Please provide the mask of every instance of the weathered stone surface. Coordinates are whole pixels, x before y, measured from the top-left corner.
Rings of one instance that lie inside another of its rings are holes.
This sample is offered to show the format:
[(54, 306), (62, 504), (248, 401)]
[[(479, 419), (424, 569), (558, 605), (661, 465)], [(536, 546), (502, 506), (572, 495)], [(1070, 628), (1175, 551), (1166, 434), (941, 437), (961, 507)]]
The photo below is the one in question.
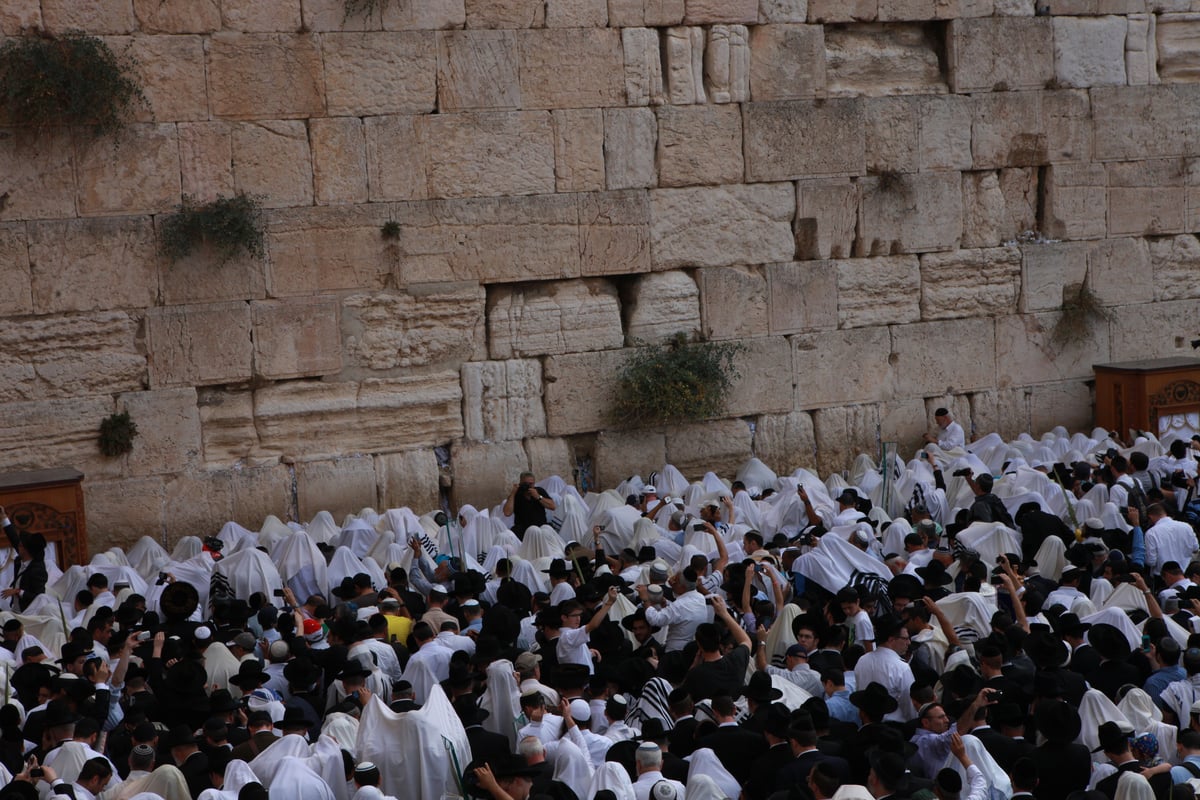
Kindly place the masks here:
[(836, 328), (838, 323), (836, 306), (837, 288), (837, 273), (832, 261), (802, 261), (798, 262), (768, 264), (765, 268), (768, 289), (769, 331), (772, 335)]
[(1155, 44), (1158, 74), (1164, 82), (1195, 82), (1200, 80), (1200, 70), (1197, 66), (1197, 57), (1200, 53), (1200, 14), (1164, 14), (1158, 17), (1155, 29)]
[(1055, 77), (1059, 85), (1084, 88), (1105, 85), (1123, 85), (1127, 82), (1124, 56), (1128, 24), (1124, 16), (1106, 16), (1102, 17), (1057, 17), (1053, 18)]
[(365, 120), (366, 147), (368, 176), (368, 193), (371, 201), (405, 200), (425, 199), (430, 196), (426, 162), (421, 133), (417, 127), (417, 116), (372, 117)]
[(429, 0), (403, 0), (399, 2), (392, 2), (384, 7), (381, 16), (384, 29), (389, 31), (404, 30), (432, 30), (461, 28), (466, 24), (467, 18), (464, 0), (440, 0), (433, 2)]
[(1101, 161), (1167, 158), (1200, 153), (1200, 134), (1195, 123), (1200, 115), (1195, 106), (1195, 98), (1200, 95), (1200, 87), (1186, 84), (1175, 85), (1097, 88), (1090, 91), (1094, 119), (1095, 159)]
[(1041, 119), (1042, 105), (1040, 92), (1004, 92), (982, 95), (976, 98), (972, 131), (972, 148), (975, 166), (982, 168), (995, 168), (1005, 166), (1026, 166), (1044, 163), (1048, 158), (1048, 143)]
[(795, 406), (799, 409), (810, 409), (842, 403), (875, 402), (885, 394), (888, 376), (889, 331), (885, 326), (799, 335), (792, 337), (793, 362), (796, 384)]
[(849, 259), (835, 262), (837, 277), (837, 319), (839, 328), (853, 328), (914, 322), (921, 319), (921, 296), (922, 276), (921, 261), (915, 256), (890, 256), (870, 259)]
[(0, 139), (0, 184), (8, 200), (0, 207), (0, 220), (49, 219), (76, 216), (76, 196), (75, 159), (70, 139), (66, 134), (54, 133), (36, 137), (29, 141), (18, 141), (13, 130), (3, 130)]
[(955, 173), (932, 172), (860, 181), (862, 190), (855, 255), (864, 256), (954, 249), (962, 233), (962, 199), (959, 176)]
[(760, 184), (754, 185), (683, 189), (661, 189), (650, 192), (653, 261), (656, 267), (719, 266), (741, 263), (771, 263), (791, 260), (795, 251), (791, 223), (795, 209), (795, 194), (791, 184)]
[(192, 122), (178, 124), (177, 129), (181, 177), (181, 191), (198, 202), (209, 202), (222, 195), (229, 196), (235, 192), (232, 165), (232, 130), (227, 122)]
[(356, 513), (364, 507), (375, 507), (377, 503), (377, 479), (374, 460), (371, 456), (355, 456), (324, 461), (299, 462), (295, 468), (296, 490), (299, 518), (309, 520), (319, 511), (328, 511), (339, 521), (345, 514)]
[(313, 179), (308, 130), (304, 122), (297, 120), (279, 120), (237, 124), (233, 129), (232, 138), (235, 189), (240, 192), (260, 197), (265, 207), (307, 206), (313, 203)]
[(663, 45), (664, 72), (667, 101), (674, 106), (706, 102), (703, 77), (703, 60), (705, 33), (701, 27), (676, 27), (666, 30)]
[(228, 472), (232, 497), (233, 520), (253, 529), (260, 526), (267, 515), (274, 515), (282, 519), (296, 518), (292, 469), (287, 465), (278, 464), (265, 467), (232, 470)]
[(953, 253), (924, 255), (921, 259), (921, 306), (922, 318), (927, 320), (966, 317), (985, 317), (1016, 313), (1020, 288), (1021, 266), (1021, 252), (1016, 246), (973, 250), (960, 250)]
[[(92, 479), (83, 481), (85, 507), (87, 512), (90, 552), (98, 553), (114, 546), (130, 547), (143, 536), (149, 536), (159, 542), (164, 542), (164, 482), (161, 477), (127, 478), (109, 481)], [(175, 532), (176, 538), (184, 534)]]
[(545, 23), (545, 0), (465, 0), (466, 22), (468, 28), (496, 28), (505, 29), (542, 27)]
[(77, 154), (78, 208), (82, 215), (153, 213), (173, 209), (180, 202), (180, 169), (178, 144), (174, 125), (137, 125), (128, 127), (120, 139), (105, 139), (79, 149)]
[(625, 73), (625, 87), (628, 106), (661, 105), (664, 101), (662, 62), (659, 51), (660, 43), (658, 31), (652, 28), (631, 27), (621, 30)]
[(751, 55), (748, 28), (743, 25), (713, 25), (709, 30), (707, 43), (704, 54), (704, 85), (707, 96), (713, 103), (740, 103), (750, 100)]
[(972, 164), (972, 99), (956, 95), (924, 96), (915, 99), (920, 138), (918, 159), (921, 170), (936, 169), (969, 169)]
[[(258, 445), (258, 435), (254, 425), (254, 402), (252, 393), (247, 390), (230, 391), (213, 389), (200, 389), (197, 399), (199, 410), (204, 458), (207, 466), (234, 464), (250, 460)], [(278, 463), (278, 455), (271, 460)]]
[(284, 0), (274, 3), (260, 3), (253, 0), (223, 0), (221, 9), (224, 28), (248, 32), (294, 32), (302, 25), (301, 0)]
[(43, 27), (40, 0), (14, 0), (0, 9), (0, 34), (8, 36), (21, 35), (27, 31)]
[[(865, 149), (865, 169), (868, 174), (899, 173), (917, 172), (920, 167), (920, 156), (923, 151), (920, 145), (921, 111), (920, 105), (923, 97), (901, 97), (865, 97), (858, 101), (863, 105), (863, 118)], [(970, 166), (970, 119), (968, 114), (966, 120), (966, 165)]]
[(878, 0), (809, 0), (808, 7), (808, 22), (813, 23), (830, 23), (860, 21), (871, 21), (875, 19), (878, 11)]
[(669, 271), (646, 274), (638, 278), (624, 310), (627, 323), (627, 336), (630, 343), (644, 342), (654, 344), (670, 338), (677, 333), (689, 334), (700, 329), (700, 302), (699, 289), (693, 279), (684, 271)]
[(858, 100), (839, 99), (819, 102), (805, 101), (785, 101), (769, 103), (750, 103), (743, 106), (747, 181), (769, 181), (826, 176), (863, 174), (865, 167), (863, 107)]
[(463, 364), (462, 371), (465, 434), (468, 439), (481, 442), (509, 441), (545, 435), (545, 415), (542, 399), (542, 378), (540, 361), (532, 360), (517, 360), (474, 362)]
[(680, 24), (684, 18), (685, 0), (608, 0), (609, 24), (613, 27), (633, 27), (642, 26), (659, 27)]
[(1097, 164), (1052, 166), (1046, 170), (1045, 201), (1045, 235), (1056, 238), (1071, 239), (1103, 238), (1106, 234), (1105, 212), (1107, 208), (1106, 190), (1107, 176), (1103, 165)]
[(92, 310), (110, 308), (140, 308), (153, 305), (158, 292), (158, 280), (155, 266), (157, 257), (151, 220), (144, 217), (117, 217), (111, 218), (32, 223), (27, 227), (34, 311), (40, 313)]
[(795, 387), (793, 373), (788, 369), (792, 362), (792, 345), (786, 337), (773, 336), (768, 338), (743, 339), (736, 342), (743, 349), (733, 358), (733, 366), (738, 376), (731, 389), (727, 405), (730, 413), (749, 414), (786, 412), (793, 410)]
[(471, 358), (478, 342), (483, 342), (485, 292), (477, 283), (410, 286), (407, 293), (378, 293), (350, 295), (343, 300), (343, 327), (346, 366), (361, 374), (405, 370), (408, 375), (415, 368), (457, 368), (458, 363)]
[(582, 192), (602, 190), (605, 184), (604, 131), (604, 112), (599, 109), (564, 109), (552, 111), (552, 118), (555, 146), (555, 171), (556, 189), (560, 192)]
[(1087, 243), (1060, 243), (1030, 244), (1022, 246), (1022, 270), (1020, 311), (1024, 313), (1043, 311), (1055, 311), (1062, 307), (1065, 288), (1082, 285), (1087, 276)]
[(995, 378), (995, 327), (987, 322), (967, 319), (916, 323), (893, 328), (891, 363), (896, 395), (900, 396), (931, 395), (942, 393), (957, 393), (993, 387)]
[(655, 148), (657, 136), (657, 125), (654, 112), (647, 108), (612, 108), (604, 110), (604, 159), (607, 189), (614, 190), (654, 187), (657, 183), (657, 176), (655, 160)]
[(524, 446), (529, 462), (529, 469), (537, 476), (559, 475), (569, 484), (574, 483), (572, 474), (576, 464), (575, 454), (567, 439), (559, 438), (541, 437), (524, 440)]
[(624, 340), (621, 324), (621, 310), (616, 288), (605, 280), (588, 280), (541, 283), (518, 287), (497, 286), (488, 291), (487, 312), (488, 338), (490, 357), (498, 359), (516, 358), (600, 349), (621, 348)]
[(938, 55), (922, 24), (865, 24), (829, 28), (825, 37), (823, 60), (827, 60), (828, 89), (830, 93), (853, 96), (934, 93), (947, 90), (941, 72)]
[(1187, 190), (1185, 186), (1187, 167), (1177, 159), (1106, 164), (1108, 189), (1108, 222), (1107, 231), (1109, 236), (1148, 235), (1185, 232), (1187, 212)]
[(1154, 301), (1155, 291), (1152, 269), (1146, 239), (1109, 239), (1093, 243), (1088, 252), (1088, 284), (1102, 305), (1111, 306)]
[(442, 444), (462, 436), (461, 385), (457, 372), (438, 372), (430, 375), (355, 382), (328, 383), (317, 381), (291, 381), (259, 389), (254, 396), (255, 422), (263, 453), (291, 458), (310, 458), (347, 453), (373, 452), (377, 453)]
[(947, 44), (951, 90), (955, 92), (990, 91), (1043, 88), (1054, 75), (1053, 27), (1048, 17), (994, 17), (977, 19), (957, 19), (950, 22)]
[(576, 28), (603, 27), (608, 24), (607, 0), (546, 0), (546, 27), (551, 28)]
[(356, 117), (310, 119), (309, 134), (316, 203), (321, 204), (363, 203), (368, 200), (368, 177), (366, 143), (363, 121)]
[[(288, 36), (281, 35), (216, 33), (209, 40), (209, 59), (210, 101), (213, 115), (238, 119), (278, 119), (320, 116), (325, 114), (324, 81), (320, 48), (314, 38), (306, 35)], [(142, 0), (149, 5), (160, 5), (159, 0)], [(192, 0), (176, 0), (190, 4)]]
[(999, 174), (999, 186), (1004, 205), (1002, 224), (999, 230), (1002, 241), (1006, 242), (1037, 226), (1038, 217), (1039, 171), (1034, 168), (1013, 168), (1001, 170)]
[(419, 515), (436, 508), (439, 504), (439, 469), (436, 457), (431, 448), (376, 456), (374, 468), (376, 476), (380, 509), (389, 509), (407, 506)]
[(754, 455), (780, 474), (789, 474), (799, 468), (815, 468), (816, 445), (812, 414), (805, 411), (795, 411), (784, 414), (763, 415), (757, 418), (753, 442)]
[(88, 314), (44, 315), (24, 320), (18, 325), (5, 326), (0, 335), (0, 402), (100, 394), (140, 389), (146, 381), (146, 357), (138, 348), (138, 320), (125, 312), (103, 311)]
[(255, 375), (271, 379), (284, 379), (337, 373), (342, 365), (337, 297), (320, 296), (255, 302), (251, 304), (251, 319), (253, 330)]
[(574, 28), (521, 31), (517, 33), (522, 103), (524, 108), (587, 108), (625, 105), (625, 74), (622, 59), (622, 41), (619, 31), (606, 28)]
[(441, 197), (459, 197), (548, 193), (554, 192), (554, 136), (549, 112), (523, 111), (420, 116), (416, 125), (421, 140), (427, 143), (426, 154), (430, 192)]
[(1158, 17), (1153, 14), (1131, 14), (1127, 17), (1128, 23), (1128, 33), (1125, 45), (1125, 57), (1127, 80), (1130, 85), (1145, 85), (1158, 83), (1156, 30)]
[(1004, 224), (1005, 206), (1004, 197), (1001, 191), (998, 171), (968, 172), (962, 175), (963, 209), (963, 236), (960, 245), (967, 248), (995, 246), (1006, 238), (1004, 232), (1009, 228)]
[(69, 0), (43, 0), (41, 13), (42, 19), (47, 29), (54, 31), (85, 30), (93, 34), (122, 34), (131, 32), (137, 25), (134, 15), (134, 5), (128, 0), (105, 0), (84, 4), (73, 2)]
[[(888, 401), (879, 405), (877, 411), (879, 422), (879, 437), (881, 445), (885, 443), (896, 443), (901, 457), (923, 445), (922, 435), (929, 431), (931, 415), (920, 398)], [(969, 428), (969, 422), (963, 417), (958, 418)]]
[(196, 535), (203, 537), (216, 535), (233, 514), (233, 496), (229, 472), (212, 472), (208, 473), (183, 473), (164, 477), (164, 526), (167, 537), (176, 540), (185, 535)]
[(138, 435), (134, 441), (133, 450), (122, 458), (130, 475), (149, 475), (184, 471), (197, 465), (201, 451), (201, 429), (195, 388), (187, 388), (122, 394), (117, 399), (117, 411), (127, 411), (138, 426)]
[(604, 430), (596, 437), (594, 455), (594, 478), (598, 486), (614, 485), (632, 474), (648, 475), (651, 471), (660, 470), (667, 463), (665, 435), (659, 431)]
[(612, 403), (613, 380), (628, 354), (623, 349), (548, 356), (543, 362), (544, 399), (547, 422), (547, 433), (553, 437), (602, 430), (609, 426), (608, 411)]
[(686, 0), (684, 23), (691, 25), (701, 25), (717, 23), (756, 23), (758, 16), (758, 0)]
[(816, 465), (819, 474), (824, 475), (844, 469), (862, 452), (875, 456), (878, 450), (877, 435), (879, 428), (879, 408), (874, 405), (851, 406), (821, 409), (813, 412), (814, 430), (816, 445)]
[(988, 432), (995, 431), (1007, 439), (1031, 430), (1030, 424), (1029, 390), (1024, 388), (1003, 390), (992, 390), (969, 395), (972, 424), (976, 432)]
[(0, 315), (23, 315), (32, 313), (33, 307), (31, 275), (28, 246), (25, 225), (19, 224), (0, 224)]
[(592, 193), (578, 195), (580, 275), (584, 276), (615, 275), (646, 272), (651, 269), (650, 203), (648, 193), (640, 191)]
[(273, 297), (310, 294), (318, 291), (383, 288), (383, 276), (387, 274), (386, 247), (380, 236), (380, 226), (388, 219), (380, 212), (361, 212), (357, 209), (323, 208), (280, 211), (271, 214), (267, 225), (270, 259), (268, 278), (268, 294)]
[(674, 466), (687, 477), (698, 479), (710, 470), (722, 475), (732, 474), (752, 456), (752, 432), (745, 421), (738, 419), (730, 419), (668, 427), (665, 432), (666, 440), (666, 462)]
[(451, 496), (455, 506), (470, 503), (480, 508), (489, 508), (505, 499), (519, 479), (521, 472), (528, 470), (528, 458), (520, 441), (493, 443), (478, 443), (454, 442), (451, 448), (451, 463), (454, 479)]
[(147, 311), (147, 345), (149, 350), (151, 388), (229, 383), (248, 380), (252, 373), (252, 352), (250, 306), (243, 301), (210, 304), (153, 308)]
[(697, 277), (700, 287), (702, 328), (706, 340), (764, 336), (769, 333), (769, 318), (766, 275), (763, 269), (755, 267), (717, 267), (698, 270)]
[[(751, 93), (755, 101), (802, 99), (811, 98), (823, 93), (826, 87), (826, 46), (821, 25), (774, 24), (754, 27), (749, 39), (751, 54), (750, 83)], [(837, 63), (836, 56), (830, 62)]]
[(422, 113), (434, 110), (437, 103), (438, 54), (434, 34), (425, 32), (387, 33), (326, 33), (321, 38), (321, 52), (324, 65), (325, 95), (329, 114), (358, 116), (395, 113)]
[(795, 224), (796, 252), (798, 258), (836, 258), (847, 257), (851, 254), (858, 218), (859, 190), (857, 185), (844, 180), (798, 181), (797, 188), (797, 207)]
[(208, 118), (208, 98), (205, 77), (204, 39), (199, 36), (136, 36), (113, 42), (109, 44), (116, 53), (128, 52), (136, 62), (136, 68), (146, 100), (146, 108), (141, 110), (138, 117), (161, 122), (171, 122), (189, 120), (203, 120)]
[(1172, 237), (1149, 240), (1149, 251), (1153, 274), (1154, 300), (1159, 301), (1200, 297), (1200, 243), (1194, 235), (1188, 234)]
[(1093, 423), (1093, 410), (1094, 399), (1092, 390), (1086, 382), (1075, 381), (1056, 384), (1050, 384), (1032, 387), (1029, 391), (1030, 409), (1030, 431), (1047, 431), (1056, 426), (1063, 426), (1071, 430), (1088, 429)]
[(117, 461), (103, 457), (98, 449), (97, 440), (100, 421), (114, 412), (115, 404), (109, 395), (83, 398), (41, 399), (25, 402), (6, 403), (1, 407), (6, 423), (0, 431), (0, 443), (6, 455), (6, 468), (11, 470), (42, 469), (48, 464), (70, 464), (92, 479), (118, 475), (121, 466)]
[(658, 110), (658, 145), (657, 158), (660, 186), (739, 183), (744, 173), (741, 112), (735, 105), (720, 106), (664, 106)]
[(438, 108), (442, 111), (473, 110), (507, 110), (521, 108), (521, 93), (519, 80), (516, 35), (513, 31), (474, 30), (445, 32), (437, 34), (437, 92)]
[(805, 22), (808, 16), (808, 0), (759, 0), (759, 23), (770, 23)]
[(139, 28), (144, 32), (177, 34), (182, 33), (209, 33), (221, 29), (221, 12), (219, 0), (133, 0), (133, 8)]
[[(1191, 337), (1178, 333), (1193, 330), (1195, 323), (1195, 303), (1189, 299), (1156, 303), (1121, 306), (1110, 309), (1111, 361), (1137, 360), (1173, 356), (1192, 357), (1192, 349), (1189, 344)], [(1177, 335), (1164, 335), (1163, 331), (1169, 331)]]
[(1089, 334), (1069, 337), (1055, 335), (1055, 325), (1059, 318), (1058, 312), (1034, 315), (1006, 316), (996, 319), (996, 345), (997, 383), (999, 387), (1019, 386), (1073, 379), (1089, 379), (1092, 375), (1092, 364), (1108, 362), (1109, 349), (1108, 325), (1104, 319), (1092, 319)]

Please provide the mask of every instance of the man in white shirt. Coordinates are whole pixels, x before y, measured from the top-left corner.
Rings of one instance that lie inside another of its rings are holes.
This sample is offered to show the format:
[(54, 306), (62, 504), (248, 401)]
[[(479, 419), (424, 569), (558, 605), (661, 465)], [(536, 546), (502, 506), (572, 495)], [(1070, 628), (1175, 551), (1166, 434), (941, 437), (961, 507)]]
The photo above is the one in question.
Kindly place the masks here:
[(549, 707), (557, 707), (559, 703), (559, 693), (540, 681), (541, 676), (540, 665), (543, 656), (535, 653), (525, 652), (518, 656), (514, 664), (517, 679), (519, 683), (518, 689), (521, 696), (532, 691), (536, 691), (540, 693)]
[(910, 635), (901, 622), (891, 619), (880, 620), (876, 633), (876, 648), (860, 658), (854, 671), (856, 686), (866, 687), (873, 682), (881, 684), (891, 696), (899, 701), (897, 709), (886, 714), (884, 721), (905, 722), (915, 718), (916, 710), (909, 699), (914, 677), (910, 667), (900, 656), (909, 649)]
[(559, 664), (577, 664), (587, 667), (590, 675), (594, 670), (589, 645), (590, 635), (607, 617), (609, 610), (615, 601), (617, 593), (616, 587), (610, 588), (600, 609), (596, 610), (587, 624), (581, 627), (581, 620), (583, 613), (583, 606), (577, 600), (568, 600), (559, 607), (562, 623), (556, 649)]
[(415, 689), (419, 688), (417, 699), (422, 703), (427, 699), (425, 693), (430, 688), (426, 676), (417, 674), (426, 669), (434, 682), (438, 682), (449, 679), (449, 665), (453, 653), (436, 640), (432, 627), (426, 622), (418, 622), (413, 628), (412, 636), (419, 647), (410, 657), (405, 667), (403, 679), (409, 681)]
[(939, 429), (936, 436), (928, 433), (924, 435), (924, 441), (931, 444), (935, 444), (943, 450), (948, 450), (965, 447), (965, 432), (961, 425), (954, 421), (948, 409), (942, 407), (935, 410), (934, 417), (935, 422)]
[(1069, 610), (1077, 600), (1087, 598), (1078, 588), (1084, 571), (1076, 566), (1067, 566), (1062, 574), (1059, 588), (1049, 594), (1043, 604), (1043, 608), (1051, 608), (1056, 605), (1060, 605)]
[(576, 592), (570, 582), (571, 572), (567, 569), (565, 559), (553, 559), (548, 569), (542, 571), (549, 576), (551, 586), (550, 601), (551, 605), (558, 605), (576, 597)]
[(1146, 565), (1154, 575), (1160, 575), (1166, 562), (1174, 561), (1180, 564), (1188, 564), (1200, 546), (1195, 533), (1189, 524), (1169, 518), (1161, 503), (1152, 503), (1146, 511), (1151, 524), (1145, 535), (1146, 553)]
[(646, 621), (652, 626), (661, 627), (668, 626), (664, 649), (669, 652), (682, 650), (694, 639), (696, 630), (702, 622), (712, 621), (712, 613), (706, 603), (705, 597), (695, 590), (698, 575), (689, 565), (671, 579), (670, 585), (677, 599), (662, 608), (648, 604), (648, 593), (646, 585), (638, 585), (637, 590), (642, 603), (646, 605)]
[(665, 779), (661, 771), (663, 757), (661, 748), (653, 742), (642, 742), (635, 752), (635, 764), (638, 776), (637, 780), (633, 784), (633, 788), (635, 800), (649, 800), (653, 788), (657, 783), (665, 781), (675, 789), (675, 796), (680, 799), (685, 797), (685, 787), (677, 781)]

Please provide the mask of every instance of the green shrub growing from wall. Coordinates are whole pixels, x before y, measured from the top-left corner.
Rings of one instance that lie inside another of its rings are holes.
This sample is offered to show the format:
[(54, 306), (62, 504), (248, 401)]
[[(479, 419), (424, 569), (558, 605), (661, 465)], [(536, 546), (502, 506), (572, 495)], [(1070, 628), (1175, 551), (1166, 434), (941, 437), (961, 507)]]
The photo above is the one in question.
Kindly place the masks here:
[(98, 444), (103, 455), (110, 457), (116, 457), (130, 452), (133, 448), (133, 440), (138, 434), (137, 424), (132, 420), (128, 410), (120, 413), (115, 413), (103, 419), (100, 425)]
[(745, 349), (742, 345), (731, 343), (692, 342), (681, 332), (662, 345), (643, 345), (630, 354), (618, 373), (610, 419), (616, 425), (633, 427), (696, 421), (718, 416), (724, 412), (731, 389), (740, 375), (734, 366), (734, 358)]
[(180, 260), (204, 247), (212, 248), (225, 261), (241, 253), (260, 259), (265, 255), (263, 222), (261, 206), (257, 199), (249, 195), (240, 193), (232, 197), (220, 197), (206, 204), (196, 204), (186, 194), (177, 213), (165, 219), (160, 227), (160, 248), (164, 255), (173, 262)]

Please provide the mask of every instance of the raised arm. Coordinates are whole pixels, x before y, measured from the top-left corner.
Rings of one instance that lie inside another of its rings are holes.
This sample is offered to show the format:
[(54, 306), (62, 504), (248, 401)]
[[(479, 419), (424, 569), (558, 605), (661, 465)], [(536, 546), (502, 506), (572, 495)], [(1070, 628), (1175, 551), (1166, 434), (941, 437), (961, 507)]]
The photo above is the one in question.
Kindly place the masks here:
[(718, 595), (713, 595), (711, 601), (716, 615), (731, 631), (737, 645), (743, 645), (752, 650), (751, 640), (748, 634), (740, 624), (739, 626), (730, 614), (723, 598)]

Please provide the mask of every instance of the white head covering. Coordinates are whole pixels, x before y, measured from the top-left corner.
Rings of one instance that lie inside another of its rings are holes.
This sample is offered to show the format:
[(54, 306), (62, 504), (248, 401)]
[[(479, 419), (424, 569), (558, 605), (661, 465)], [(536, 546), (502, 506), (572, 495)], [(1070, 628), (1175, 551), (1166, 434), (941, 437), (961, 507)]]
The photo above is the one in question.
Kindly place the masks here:
[(705, 775), (712, 779), (726, 796), (730, 798), (735, 798), (739, 796), (741, 789), (737, 781), (722, 764), (711, 748), (700, 748), (693, 752), (686, 760), (690, 762), (689, 774), (689, 782), (694, 776)]
[(711, 776), (704, 774), (689, 774), (685, 794), (688, 800), (736, 800), (719, 787)]
[(519, 688), (514, 675), (515, 668), (512, 662), (500, 658), (487, 666), (487, 687), (480, 701), (480, 707), (489, 712), (489, 716), (482, 723), (485, 730), (503, 735), (509, 740), (510, 751), (515, 752), (517, 742), (516, 729), (512, 721), (520, 714)]
[(280, 767), (269, 787), (269, 800), (335, 800), (336, 797), (333, 790), (320, 775), (309, 766), (305, 759), (290, 756), (281, 760)]
[[(1112, 701), (1099, 690), (1090, 689), (1085, 692), (1079, 707), (1079, 714), (1081, 721), (1081, 730), (1078, 742), (1088, 747), (1089, 751), (1094, 750), (1099, 746), (1098, 730), (1101, 724), (1108, 721), (1129, 724), (1125, 716)], [(1093, 762), (1104, 763), (1108, 760), (1102, 752), (1092, 754)]]
[(605, 762), (596, 769), (593, 775), (586, 794), (576, 796), (583, 798), (593, 798), (599, 791), (608, 790), (613, 792), (617, 800), (635, 800), (635, 794), (628, 773), (618, 762)]
[(328, 544), (337, 538), (340, 534), (340, 529), (329, 511), (323, 510), (316, 514), (306, 527), (306, 530), (315, 543)]
[(577, 745), (568, 739), (559, 740), (553, 770), (553, 780), (562, 782), (572, 790), (577, 798), (587, 797), (586, 793), (590, 786), (593, 776), (593, 770), (588, 755), (582, 752)]
[(1119, 778), (1113, 800), (1154, 800), (1155, 795), (1151, 786), (1147, 779), (1140, 774), (1132, 772), (1123, 772)]
[(113, 800), (128, 800), (141, 794), (149, 793), (167, 800), (191, 800), (191, 795), (185, 778), (180, 770), (171, 764), (159, 767), (149, 774), (133, 781), (126, 781), (118, 786)]

